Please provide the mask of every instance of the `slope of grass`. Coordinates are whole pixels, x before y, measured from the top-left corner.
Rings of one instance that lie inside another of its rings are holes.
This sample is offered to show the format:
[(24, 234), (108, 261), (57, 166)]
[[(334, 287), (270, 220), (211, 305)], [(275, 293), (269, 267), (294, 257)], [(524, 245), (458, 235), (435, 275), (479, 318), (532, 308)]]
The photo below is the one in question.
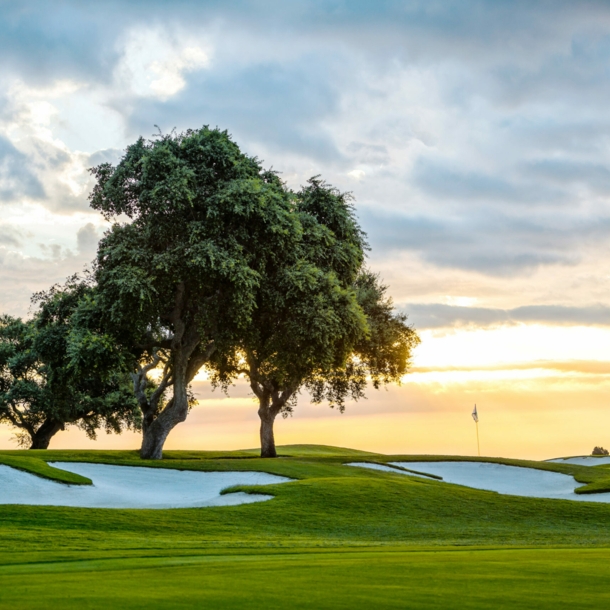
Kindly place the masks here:
[(51, 479), (63, 483), (81, 485), (91, 485), (92, 483), (90, 479), (77, 474), (56, 468), (50, 465), (40, 457), (38, 457), (28, 454), (23, 456), (23, 452), (0, 452), (0, 464), (8, 466), (34, 474), (41, 477)]
[(0, 462), (51, 479), (74, 484), (92, 484), (89, 479), (48, 465), (47, 462), (61, 461), (65, 462), (78, 461), (156, 468), (176, 468), (188, 470), (238, 470), (251, 469), (289, 476), (301, 477), (293, 467), (284, 465), (285, 458), (314, 459), (321, 463), (346, 463), (352, 460), (384, 464), (390, 462), (401, 461), (414, 463), (411, 472), (418, 473), (416, 461), (474, 461), (487, 462), (539, 469), (571, 475), (583, 485), (575, 490), (578, 494), (610, 492), (610, 468), (603, 465), (593, 467), (580, 465), (500, 458), (460, 456), (414, 455), (386, 455), (351, 449), (318, 445), (287, 445), (278, 447), (279, 458), (275, 460), (259, 460), (259, 449), (232, 451), (166, 451), (162, 461), (141, 460), (137, 451), (64, 451), (60, 450), (0, 451)]
[[(344, 466), (355, 459), (379, 462), (403, 460), (415, 462), (435, 457), (384, 456), (328, 447), (295, 446), (279, 449), (286, 457), (268, 461), (234, 452), (169, 452), (167, 460), (143, 463), (133, 451), (95, 451), (0, 452), (0, 460), (15, 460), (23, 467), (40, 469), (39, 461), (82, 461), (203, 471), (256, 470), (292, 477), (295, 482), (263, 487), (275, 498), (267, 502), (238, 506), (164, 510), (128, 510), (0, 505), (0, 608), (100, 607), (143, 608), (240, 607), (349, 608), (370, 607), (448, 608), (513, 607), (591, 607), (607, 598), (605, 582), (610, 543), (610, 504), (506, 496), (406, 475)], [(598, 470), (608, 476), (608, 469), (502, 459), (511, 465), (534, 465), (594, 481)], [(244, 491), (261, 491), (260, 487), (243, 486)], [(496, 547), (485, 552), (474, 547)], [(46, 476), (57, 475), (50, 466)]]
[[(344, 464), (354, 459), (352, 455), (342, 456), (339, 449), (333, 457), (289, 457), (267, 460), (259, 458), (211, 457), (204, 452), (198, 460), (194, 452), (189, 452), (186, 459), (176, 451), (169, 460), (142, 462), (134, 451), (57, 451), (39, 452), (27, 460), (39, 458), (41, 452), (48, 461), (82, 461), (203, 471), (254, 470), (291, 477), (295, 482), (263, 487), (265, 492), (276, 496), (271, 501), (253, 505), (199, 509), (140, 510), (79, 509), (58, 507), (0, 506), (0, 551), (44, 550), (51, 545), (59, 548), (82, 550), (93, 544), (105, 549), (122, 548), (208, 548), (220, 545), (375, 545), (516, 544), (610, 544), (610, 505), (508, 496), (405, 475), (348, 467)], [(579, 466), (543, 464), (545, 468), (559, 472), (597, 470)], [(376, 456), (375, 461), (412, 459), (407, 456)], [(262, 491), (260, 487), (241, 486), (235, 489), (251, 492)], [(528, 462), (504, 460), (517, 466)], [(307, 447), (304, 454), (315, 453), (315, 448)], [(17, 458), (26, 452), (13, 452)]]

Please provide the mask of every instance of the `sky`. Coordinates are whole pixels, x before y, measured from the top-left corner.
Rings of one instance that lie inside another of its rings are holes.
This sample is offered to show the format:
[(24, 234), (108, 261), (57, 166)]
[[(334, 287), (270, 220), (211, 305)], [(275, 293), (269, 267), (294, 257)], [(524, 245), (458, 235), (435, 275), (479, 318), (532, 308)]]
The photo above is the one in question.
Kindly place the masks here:
[[(374, 392), (342, 414), (302, 397), (293, 416), (276, 424), (277, 443), (324, 443), (392, 453), (476, 454), (476, 428), (469, 414), (477, 403), (482, 454), (540, 459), (589, 453), (595, 445), (610, 446), (610, 114), (610, 4), (604, 1), (364, 0), (139, 1), (6, 0), (0, 4), (0, 312), (28, 317), (31, 294), (86, 268), (107, 225), (87, 204), (92, 181), (87, 169), (102, 162), (117, 163), (125, 147), (141, 136), (208, 125), (228, 130), (243, 151), (260, 158), (296, 189), (317, 173), (341, 190), (353, 193), (360, 222), (370, 241), (369, 266), (382, 275), (397, 308), (407, 314), (422, 339), (403, 385)], [(194, 386), (199, 403), (168, 439), (166, 448), (227, 449), (258, 446), (256, 405), (242, 382), (227, 397), (212, 392), (202, 372)], [(57, 434), (50, 447), (137, 448), (138, 435), (107, 436), (103, 431), (94, 445), (77, 429)], [(0, 448), (15, 448), (11, 429), (0, 426)]]

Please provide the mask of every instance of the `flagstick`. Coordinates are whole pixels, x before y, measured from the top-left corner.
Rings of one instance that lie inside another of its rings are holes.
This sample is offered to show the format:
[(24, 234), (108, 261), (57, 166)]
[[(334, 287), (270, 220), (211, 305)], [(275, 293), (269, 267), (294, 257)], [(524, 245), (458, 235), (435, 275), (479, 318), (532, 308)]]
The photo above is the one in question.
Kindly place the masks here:
[(480, 456), (480, 447), (479, 440), (478, 425), (478, 421), (476, 421), (475, 423), (476, 425), (477, 441), (478, 453), (479, 458)]

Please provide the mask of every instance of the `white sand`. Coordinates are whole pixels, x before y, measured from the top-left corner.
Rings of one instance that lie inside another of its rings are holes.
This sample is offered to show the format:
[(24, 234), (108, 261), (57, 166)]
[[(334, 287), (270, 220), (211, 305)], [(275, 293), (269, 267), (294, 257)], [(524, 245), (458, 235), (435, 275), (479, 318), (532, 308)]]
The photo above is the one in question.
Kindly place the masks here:
[[(493, 491), (503, 494), (545, 498), (600, 502), (610, 502), (610, 493), (580, 495), (574, 494), (574, 489), (583, 485), (576, 482), (572, 476), (535, 469), (481, 462), (395, 462), (390, 464), (443, 477), (443, 482), (456, 484), (483, 490)], [(350, 463), (359, 466), (387, 470), (374, 465), (363, 463)], [(387, 469), (393, 472), (404, 475), (415, 476), (400, 470)]]
[(610, 456), (605, 457), (601, 456), (599, 457), (585, 456), (580, 457), (562, 458), (551, 459), (547, 462), (565, 463), (588, 466), (595, 466), (605, 464), (610, 464)]
[(155, 509), (235, 505), (269, 500), (274, 496), (259, 494), (234, 493), (220, 496), (222, 490), (235, 485), (264, 485), (288, 482), (293, 479), (260, 472), (211, 472), (181, 471), (172, 469), (119, 466), (84, 463), (58, 463), (52, 465), (58, 468), (85, 476), (93, 481), (93, 485), (67, 485), (39, 477), (4, 465), (0, 465), (0, 504), (20, 504), (102, 508), (144, 508)]

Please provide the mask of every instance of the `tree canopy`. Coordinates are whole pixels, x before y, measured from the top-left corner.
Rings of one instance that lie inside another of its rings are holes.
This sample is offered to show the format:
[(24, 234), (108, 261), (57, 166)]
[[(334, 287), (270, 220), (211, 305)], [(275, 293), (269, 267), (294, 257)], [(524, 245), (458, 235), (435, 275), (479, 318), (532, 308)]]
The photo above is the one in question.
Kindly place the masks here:
[(72, 358), (71, 347), (73, 343), (74, 315), (79, 303), (94, 290), (90, 284), (72, 276), (64, 286), (54, 286), (47, 291), (35, 294), (32, 301), (38, 308), (33, 317), (27, 321), (7, 316), (0, 317), (0, 420), (16, 427), (19, 443), (35, 449), (45, 449), (54, 435), (71, 424), (84, 430), (90, 438), (95, 438), (97, 429), (104, 427), (108, 432), (120, 433), (125, 427), (139, 428), (139, 419), (135, 402), (130, 391), (130, 378), (122, 369), (109, 366), (111, 346), (97, 345), (97, 355), (85, 366), (81, 366)]
[(290, 414), (300, 391), (306, 388), (314, 402), (327, 401), (343, 410), (347, 398), (361, 399), (369, 382), (376, 388), (399, 380), (409, 367), (412, 350), (419, 340), (404, 316), (396, 312), (379, 277), (365, 269), (366, 237), (358, 223), (350, 196), (314, 176), (298, 191), (291, 190), (274, 171), (265, 170), (257, 159), (242, 153), (226, 131), (206, 128), (136, 140), (116, 166), (106, 163), (90, 170), (97, 180), (89, 200), (113, 224), (99, 244), (93, 272), (86, 282), (76, 278), (33, 297), (40, 310), (29, 322), (4, 317), (0, 325), (1, 417), (26, 431), (34, 444), (46, 445), (54, 432), (74, 422), (93, 436), (101, 425), (119, 432), (122, 426), (142, 426), (141, 458), (161, 459), (166, 437), (177, 424), (185, 420), (194, 400), (190, 384), (203, 366), (224, 389), (239, 375), (245, 374), (258, 401), (262, 456), (276, 456), (273, 426), (277, 414)]
[(343, 409), (346, 397), (362, 398), (369, 377), (375, 387), (400, 379), (408, 368), (411, 352), (418, 340), (412, 328), (407, 326), (405, 317), (394, 313), (392, 305), (377, 277), (363, 269), (365, 237), (358, 224), (348, 195), (341, 193), (316, 177), (292, 197), (296, 214), (303, 229), (289, 250), (283, 252), (281, 265), (267, 266), (257, 290), (257, 305), (248, 325), (241, 334), (234, 351), (216, 355), (214, 381), (226, 387), (239, 374), (245, 374), (259, 403), (261, 455), (269, 458), (276, 455), (273, 425), (277, 415), (290, 413), (302, 388), (308, 388), (315, 403), (325, 399)]
[[(91, 170), (98, 181), (91, 195), (91, 206), (116, 222), (99, 245), (95, 274), (105, 331), (131, 353), (134, 390), (143, 413), (142, 458), (160, 458), (166, 437), (174, 426), (186, 419), (189, 408), (189, 384), (199, 370), (215, 352), (231, 349), (240, 331), (247, 325), (256, 306), (256, 291), (266, 268), (279, 265), (283, 252), (291, 246), (302, 230), (294, 213), (290, 196), (275, 173), (263, 169), (257, 159), (243, 154), (225, 131), (205, 128), (160, 136), (148, 142), (141, 138), (129, 148), (116, 168), (106, 163)], [(150, 370), (161, 365), (164, 371), (153, 392)], [(172, 397), (161, 400), (167, 390)], [(129, 222), (118, 222), (128, 216)]]

